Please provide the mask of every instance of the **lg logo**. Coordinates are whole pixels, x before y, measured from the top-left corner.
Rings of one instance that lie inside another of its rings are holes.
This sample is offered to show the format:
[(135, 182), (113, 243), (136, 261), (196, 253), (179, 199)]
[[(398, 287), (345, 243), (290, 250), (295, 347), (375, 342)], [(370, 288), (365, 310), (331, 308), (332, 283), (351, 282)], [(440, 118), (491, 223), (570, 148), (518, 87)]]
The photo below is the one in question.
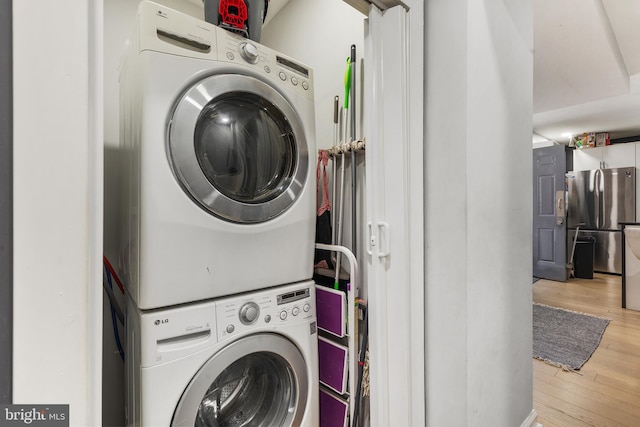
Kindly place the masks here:
[(168, 317), (167, 319), (159, 319), (154, 321), (154, 325), (159, 326), (157, 325), (164, 324), (165, 324), (169, 322), (169, 321)]

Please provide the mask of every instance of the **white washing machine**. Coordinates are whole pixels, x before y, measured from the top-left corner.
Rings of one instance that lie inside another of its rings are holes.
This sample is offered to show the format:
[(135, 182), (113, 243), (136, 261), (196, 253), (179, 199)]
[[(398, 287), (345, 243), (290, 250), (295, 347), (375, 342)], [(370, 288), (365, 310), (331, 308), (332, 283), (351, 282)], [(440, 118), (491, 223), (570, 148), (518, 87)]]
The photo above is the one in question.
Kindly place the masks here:
[(127, 425), (144, 426), (301, 426), (316, 427), (319, 421), (318, 362), (314, 282), (300, 283), (207, 302), (199, 302), (167, 309), (141, 311), (133, 304), (127, 305), (127, 347), (126, 351), (127, 397)]
[(137, 25), (122, 66), (121, 77), (121, 148), (122, 158), (124, 243), (121, 266), (130, 295), (141, 309), (150, 309), (217, 297), (306, 280), (312, 277), (315, 230), (314, 111), (312, 70), (298, 61), (203, 21), (151, 2), (142, 2), (138, 10)]

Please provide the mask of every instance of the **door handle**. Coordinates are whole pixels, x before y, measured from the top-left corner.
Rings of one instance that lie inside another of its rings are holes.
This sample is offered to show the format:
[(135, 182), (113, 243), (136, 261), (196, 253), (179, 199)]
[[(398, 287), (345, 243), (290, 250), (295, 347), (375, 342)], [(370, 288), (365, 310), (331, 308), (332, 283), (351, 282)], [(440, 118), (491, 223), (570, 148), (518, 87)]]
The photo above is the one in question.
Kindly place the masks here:
[(603, 226), (603, 202), (602, 197), (603, 193), (602, 188), (603, 182), (602, 173), (602, 169), (597, 169), (595, 177), (595, 190), (594, 188), (596, 204), (595, 202), (596, 213), (595, 211), (596, 219), (596, 228), (599, 229)]
[(367, 223), (367, 237), (368, 245), (366, 251), (369, 256), (373, 256), (373, 247), (378, 245), (378, 240), (385, 243), (384, 248), (380, 247), (377, 254), (378, 258), (387, 258), (390, 254), (390, 242), (389, 244), (390, 235), (389, 233), (390, 227), (388, 223), (384, 221), (377, 222), (378, 233), (378, 237), (372, 233), (373, 227), (372, 221)]
[[(390, 227), (388, 223), (383, 221), (378, 222), (378, 227), (380, 234), (381, 238), (380, 240), (386, 242), (384, 250), (381, 249), (378, 253), (378, 258), (387, 258), (390, 254)], [(384, 234), (384, 240), (382, 237)]]
[(560, 190), (556, 191), (556, 221), (557, 225), (561, 225), (564, 223), (565, 211), (565, 207), (564, 192), (563, 190)]

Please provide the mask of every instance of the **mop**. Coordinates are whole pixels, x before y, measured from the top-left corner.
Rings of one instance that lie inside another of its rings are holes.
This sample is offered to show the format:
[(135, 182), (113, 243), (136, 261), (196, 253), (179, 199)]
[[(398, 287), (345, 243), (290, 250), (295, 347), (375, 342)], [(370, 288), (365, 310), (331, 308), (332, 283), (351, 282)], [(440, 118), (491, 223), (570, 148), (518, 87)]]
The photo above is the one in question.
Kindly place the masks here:
[[(357, 258), (357, 223), (356, 208), (357, 204), (356, 185), (357, 176), (356, 169), (356, 154), (355, 147), (351, 147), (351, 163), (352, 213), (352, 251)], [(355, 83), (356, 73), (355, 69), (356, 65), (356, 46), (352, 44), (351, 50), (349, 78), (350, 82), (350, 95), (352, 100), (351, 117), (351, 126), (350, 133), (352, 144), (356, 139), (356, 85)]]
[[(336, 170), (337, 166), (337, 162), (335, 149), (338, 143), (339, 137), (339, 96), (334, 96), (334, 118), (333, 116), (334, 127), (333, 144), (331, 149), (333, 158), (332, 173), (332, 205), (335, 210), (336, 202), (336, 196), (337, 174)], [(332, 237), (331, 244), (335, 246), (336, 240), (336, 217), (335, 212), (332, 218)], [(336, 263), (336, 257), (339, 255), (335, 252), (332, 252), (332, 260), (335, 268)]]
[[(336, 237), (336, 244), (341, 246), (342, 240), (342, 234), (344, 211), (344, 198), (345, 164), (345, 151), (343, 147), (341, 150), (341, 180), (340, 185), (339, 208), (338, 229)], [(344, 77), (345, 93), (343, 108), (343, 135), (342, 146), (345, 146), (347, 139), (347, 120), (349, 97), (351, 82), (351, 63), (350, 58), (347, 58), (347, 66)], [(334, 289), (339, 289), (339, 278), (341, 265), (341, 256), (339, 253), (337, 257), (335, 274)]]
[[(370, 396), (369, 367), (368, 332), (368, 308), (366, 304), (363, 300), (358, 299), (357, 304), (363, 312), (363, 323), (362, 340), (360, 346), (358, 358), (358, 364), (357, 383), (354, 400), (354, 417), (352, 421), (352, 427), (358, 426), (358, 421), (362, 396)], [(357, 176), (356, 165), (356, 146), (351, 146), (351, 169), (352, 177), (351, 181), (352, 189), (352, 252), (357, 255), (357, 223), (356, 208), (357, 204), (356, 185)], [(355, 70), (356, 62), (356, 45), (351, 45), (350, 70), (350, 75), (349, 77), (352, 82), (350, 86), (353, 105), (351, 111), (351, 142), (356, 141), (356, 86), (355, 82), (356, 74)], [(357, 283), (351, 285), (357, 288)]]
[(577, 225), (575, 234), (572, 246), (571, 254), (569, 258), (569, 262), (566, 265), (566, 267), (569, 271), (570, 277), (575, 277), (574, 259), (576, 244), (577, 243), (580, 226), (582, 226), (586, 224), (584, 223), (579, 223)]

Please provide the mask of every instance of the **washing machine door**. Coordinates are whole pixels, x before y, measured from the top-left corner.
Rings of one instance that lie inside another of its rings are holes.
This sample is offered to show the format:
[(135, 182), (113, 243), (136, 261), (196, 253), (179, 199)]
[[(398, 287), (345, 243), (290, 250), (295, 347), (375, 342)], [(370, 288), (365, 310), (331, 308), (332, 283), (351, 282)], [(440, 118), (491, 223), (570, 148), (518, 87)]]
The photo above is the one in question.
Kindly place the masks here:
[(210, 358), (192, 379), (183, 394), (177, 406), (171, 426), (220, 427), (224, 426), (235, 427), (247, 426), (258, 427), (274, 427), (300, 425), (307, 404), (309, 380), (303, 355), (293, 343), (280, 335), (266, 333), (246, 337), (231, 344)]
[(167, 152), (174, 174), (185, 192), (208, 213), (225, 220), (238, 223), (257, 223), (267, 221), (281, 214), (294, 204), (304, 187), (308, 170), (308, 146), (302, 121), (290, 102), (271, 86), (253, 77), (233, 74), (208, 76), (190, 87), (178, 100), (169, 118), (167, 136)]

